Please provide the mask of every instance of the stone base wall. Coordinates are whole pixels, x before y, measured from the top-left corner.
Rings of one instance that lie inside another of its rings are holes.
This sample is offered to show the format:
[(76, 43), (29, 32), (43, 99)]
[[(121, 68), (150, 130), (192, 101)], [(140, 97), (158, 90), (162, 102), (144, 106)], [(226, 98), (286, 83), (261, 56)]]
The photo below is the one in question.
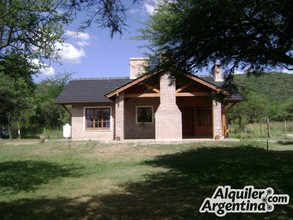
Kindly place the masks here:
[(182, 119), (181, 112), (177, 106), (172, 104), (170, 105), (160, 105), (155, 115), (156, 131), (156, 139), (158, 140), (162, 140), (166, 139), (171, 140), (181, 140), (182, 138)]

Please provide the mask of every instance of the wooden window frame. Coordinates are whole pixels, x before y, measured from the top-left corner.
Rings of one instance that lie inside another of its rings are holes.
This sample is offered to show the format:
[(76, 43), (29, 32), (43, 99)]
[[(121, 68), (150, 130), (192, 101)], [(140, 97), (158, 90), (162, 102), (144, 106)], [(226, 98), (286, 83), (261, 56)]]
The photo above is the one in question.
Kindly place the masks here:
[[(136, 119), (136, 124), (153, 124), (154, 122), (154, 110), (153, 106), (136, 106), (136, 112), (135, 117), (136, 117), (135, 121)], [(141, 108), (147, 108), (151, 109), (151, 121), (139, 121), (138, 118), (139, 115), (138, 110)]]
[[(95, 107), (84, 107), (84, 123), (85, 131), (111, 131), (112, 123), (112, 108), (107, 106), (99, 106)], [(92, 127), (88, 127), (87, 110), (94, 110), (92, 111), (99, 110), (103, 110), (105, 109), (109, 109), (109, 121), (103, 119), (100, 121), (96, 119), (96, 115), (94, 121), (92, 122), (94, 126)], [(103, 127), (104, 123), (108, 123), (109, 125), (109, 127)], [(96, 128), (96, 125), (97, 123), (102, 125), (101, 127), (97, 126)]]

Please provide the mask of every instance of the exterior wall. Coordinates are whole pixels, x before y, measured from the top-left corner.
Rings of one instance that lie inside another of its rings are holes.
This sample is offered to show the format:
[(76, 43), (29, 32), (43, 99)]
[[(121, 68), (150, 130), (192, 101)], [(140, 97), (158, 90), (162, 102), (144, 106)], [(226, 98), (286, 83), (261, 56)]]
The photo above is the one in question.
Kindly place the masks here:
[(124, 107), (125, 109), (124, 100), (124, 92), (123, 92), (116, 96), (115, 103), (115, 140), (124, 140)]
[(220, 139), (224, 138), (222, 134), (222, 107), (221, 103), (214, 100), (213, 101), (213, 135), (215, 139)]
[(150, 138), (154, 139), (155, 137), (155, 120), (151, 123), (138, 124), (136, 121), (136, 107), (151, 106), (153, 107), (153, 114), (155, 113), (159, 105), (159, 98), (127, 98), (125, 101), (125, 136), (126, 139), (138, 139), (143, 138), (147, 139)]
[[(113, 116), (114, 114), (114, 110), (113, 106), (109, 105), (109, 103), (105, 104), (102, 104), (98, 106), (73, 106), (71, 111), (72, 113), (72, 121), (71, 119), (72, 125), (72, 139), (77, 140), (113, 140), (114, 134), (114, 120)], [(111, 107), (111, 121), (110, 130), (86, 130), (85, 127), (85, 108), (87, 108), (88, 107)]]
[(181, 112), (178, 107), (176, 103), (176, 83), (174, 82), (170, 85), (169, 73), (165, 73), (167, 74), (162, 75), (160, 81), (160, 104), (155, 114), (156, 136), (157, 141), (163, 139), (178, 140), (182, 140), (182, 117)]

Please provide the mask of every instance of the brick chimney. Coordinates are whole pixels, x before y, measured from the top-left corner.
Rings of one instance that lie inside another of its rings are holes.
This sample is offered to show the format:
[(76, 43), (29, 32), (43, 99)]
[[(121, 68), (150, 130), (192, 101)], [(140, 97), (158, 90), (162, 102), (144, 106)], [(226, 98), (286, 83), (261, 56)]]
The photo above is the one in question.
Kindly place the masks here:
[(145, 73), (146, 71), (146, 67), (150, 66), (149, 65), (149, 59), (147, 58), (130, 58), (130, 79), (135, 79), (139, 77)]
[(212, 74), (216, 82), (222, 82), (223, 80), (222, 71), (221, 64), (217, 62), (216, 61), (212, 69)]
[(181, 112), (178, 107), (176, 103), (176, 83), (174, 78), (171, 84), (171, 72), (167, 72), (161, 76), (160, 81), (160, 104), (156, 112), (155, 116), (156, 124), (155, 122), (156, 140), (182, 140), (182, 119)]

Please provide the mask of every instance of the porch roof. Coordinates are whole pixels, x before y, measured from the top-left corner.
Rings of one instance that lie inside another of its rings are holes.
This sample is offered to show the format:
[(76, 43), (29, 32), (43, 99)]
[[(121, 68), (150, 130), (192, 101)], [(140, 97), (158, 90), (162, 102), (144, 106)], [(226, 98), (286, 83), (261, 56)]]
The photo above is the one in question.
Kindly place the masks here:
[(104, 95), (109, 99), (131, 87), (140, 83), (146, 80), (146, 79), (163, 73), (169, 71), (175, 74), (179, 74), (184, 76), (209, 88), (217, 92), (223, 93), (225, 95), (229, 95), (229, 93), (221, 88), (223, 84), (223, 82), (216, 82), (212, 76), (198, 76), (185, 72), (178, 70), (174, 68), (170, 68), (166, 70), (161, 70), (153, 72), (151, 72), (131, 81), (120, 87), (113, 90), (106, 94)]

